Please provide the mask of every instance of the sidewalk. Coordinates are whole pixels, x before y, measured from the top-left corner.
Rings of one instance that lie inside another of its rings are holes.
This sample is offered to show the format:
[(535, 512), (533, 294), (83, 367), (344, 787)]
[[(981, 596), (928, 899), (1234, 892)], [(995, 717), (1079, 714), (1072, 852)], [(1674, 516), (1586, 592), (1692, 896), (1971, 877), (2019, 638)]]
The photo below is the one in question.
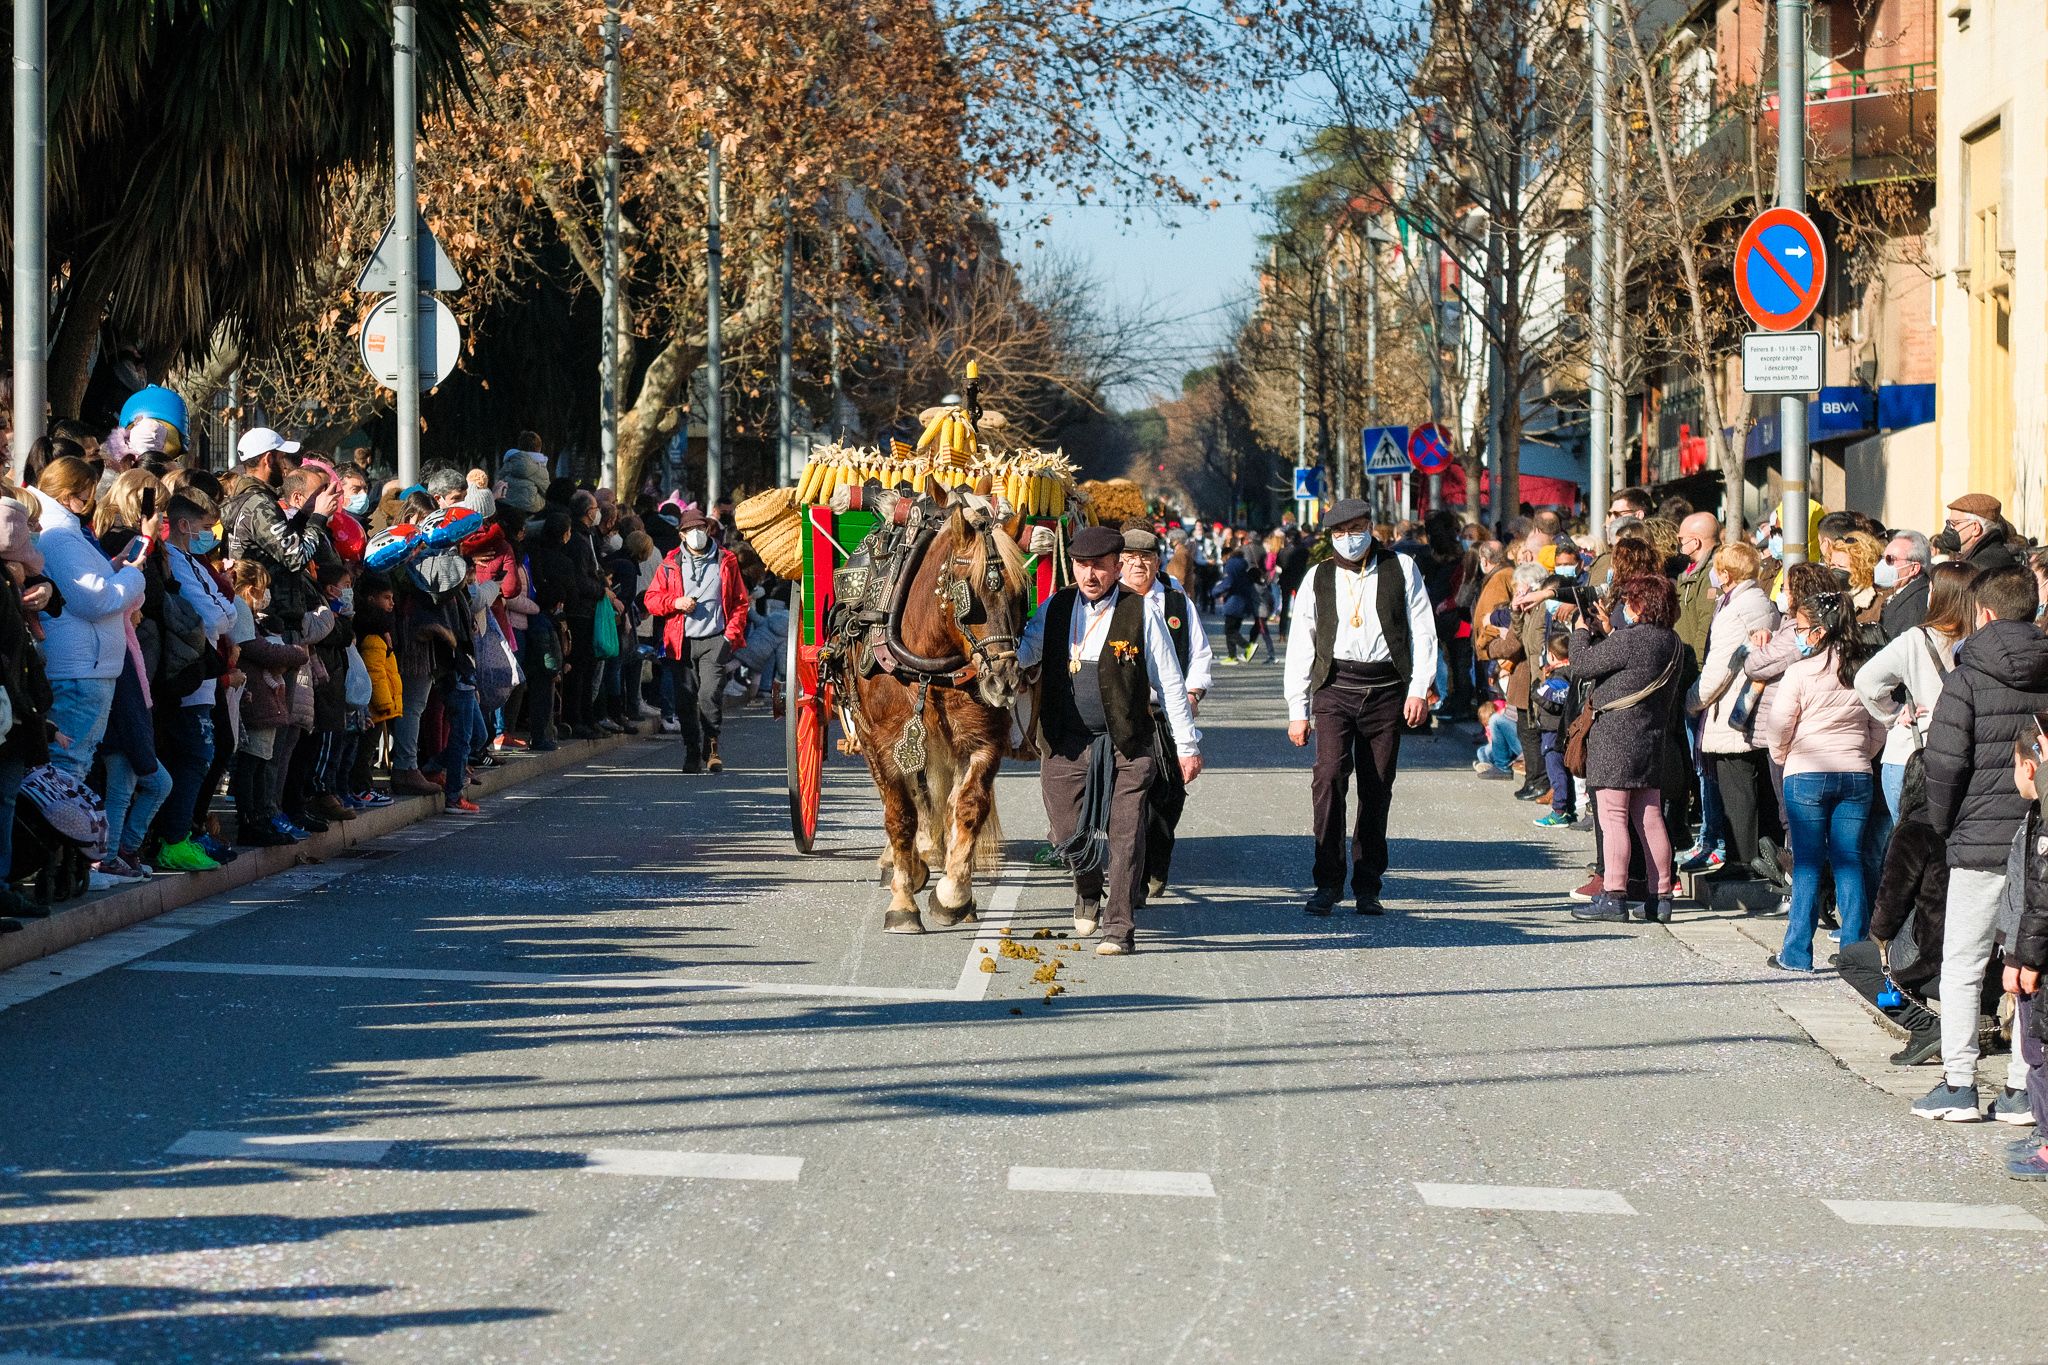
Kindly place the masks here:
[[(46, 919), (23, 921), (23, 931), (0, 937), (0, 971), (4, 971), (297, 867), (344, 856), (350, 849), (420, 821), (441, 816), (441, 797), (401, 796), (387, 807), (359, 812), (356, 820), (338, 823), (294, 846), (241, 849), (237, 860), (209, 872), (157, 875), (142, 883), (66, 902)], [(486, 797), (592, 758), (629, 742), (633, 736), (614, 736), (599, 740), (562, 742), (556, 751), (538, 755), (522, 751), (501, 755), (502, 767), (483, 770), (481, 787), (471, 789), (474, 796)]]

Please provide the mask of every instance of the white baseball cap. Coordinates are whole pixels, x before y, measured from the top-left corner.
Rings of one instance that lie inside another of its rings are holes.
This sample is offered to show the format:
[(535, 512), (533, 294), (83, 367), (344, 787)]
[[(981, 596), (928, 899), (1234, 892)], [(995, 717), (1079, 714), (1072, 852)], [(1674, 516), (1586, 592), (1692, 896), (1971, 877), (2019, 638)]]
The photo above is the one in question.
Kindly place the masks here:
[(250, 430), (241, 437), (237, 447), (239, 457), (243, 461), (254, 460), (269, 452), (297, 453), (301, 448), (301, 442), (285, 440), (276, 430), (259, 426)]

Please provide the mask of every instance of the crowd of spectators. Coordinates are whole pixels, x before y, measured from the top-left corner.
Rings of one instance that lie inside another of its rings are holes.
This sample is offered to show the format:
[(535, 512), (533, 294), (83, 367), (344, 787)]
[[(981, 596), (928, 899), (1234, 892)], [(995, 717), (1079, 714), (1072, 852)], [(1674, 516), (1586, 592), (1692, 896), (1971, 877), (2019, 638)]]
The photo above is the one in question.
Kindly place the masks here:
[(104, 439), (66, 422), (36, 442), (20, 482), (0, 485), (0, 860), (0, 933), (77, 893), (220, 867), (241, 849), (292, 844), (398, 799), (431, 798), (453, 817), (479, 812), (471, 789), (508, 754), (655, 725), (681, 738), (687, 770), (720, 771), (719, 730), (729, 695), (771, 684), (786, 616), (766, 596), (760, 563), (723, 521), (676, 496), (631, 507), (551, 474), (538, 435), (523, 432), (493, 470), (431, 467), (411, 486), (351, 458), (318, 459), (266, 427), (248, 431), (223, 474), (186, 460), (184, 404), (164, 389), (143, 389)]

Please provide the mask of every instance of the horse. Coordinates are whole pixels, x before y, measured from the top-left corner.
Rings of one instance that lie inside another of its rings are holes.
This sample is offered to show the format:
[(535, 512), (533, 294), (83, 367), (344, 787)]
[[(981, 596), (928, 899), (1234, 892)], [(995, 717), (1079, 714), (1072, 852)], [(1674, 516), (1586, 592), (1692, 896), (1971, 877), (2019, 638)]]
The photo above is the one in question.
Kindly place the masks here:
[(985, 498), (956, 494), (949, 511), (914, 539), (896, 570), (885, 627), (870, 645), (878, 667), (856, 678), (853, 712), (856, 737), (882, 801), (888, 845), (879, 866), (894, 870), (884, 930), (907, 935), (925, 932), (914, 896), (928, 885), (934, 861), (944, 870), (928, 901), (932, 918), (944, 928), (974, 919), (973, 871), (993, 868), (1000, 859), (1002, 834), (993, 795), (1000, 760), (1009, 747), (1013, 710), (1026, 691), (1015, 653), (1026, 615), (1023, 554)]

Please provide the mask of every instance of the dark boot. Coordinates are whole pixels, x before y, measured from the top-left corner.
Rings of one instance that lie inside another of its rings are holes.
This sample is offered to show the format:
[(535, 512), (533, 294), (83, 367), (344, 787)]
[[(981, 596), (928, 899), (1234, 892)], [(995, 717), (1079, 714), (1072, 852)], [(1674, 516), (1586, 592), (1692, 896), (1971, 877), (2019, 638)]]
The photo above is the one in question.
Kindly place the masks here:
[(1630, 919), (1627, 903), (1623, 897), (1603, 890), (1589, 904), (1573, 906), (1570, 912), (1573, 918), (1584, 921), (1628, 923)]

